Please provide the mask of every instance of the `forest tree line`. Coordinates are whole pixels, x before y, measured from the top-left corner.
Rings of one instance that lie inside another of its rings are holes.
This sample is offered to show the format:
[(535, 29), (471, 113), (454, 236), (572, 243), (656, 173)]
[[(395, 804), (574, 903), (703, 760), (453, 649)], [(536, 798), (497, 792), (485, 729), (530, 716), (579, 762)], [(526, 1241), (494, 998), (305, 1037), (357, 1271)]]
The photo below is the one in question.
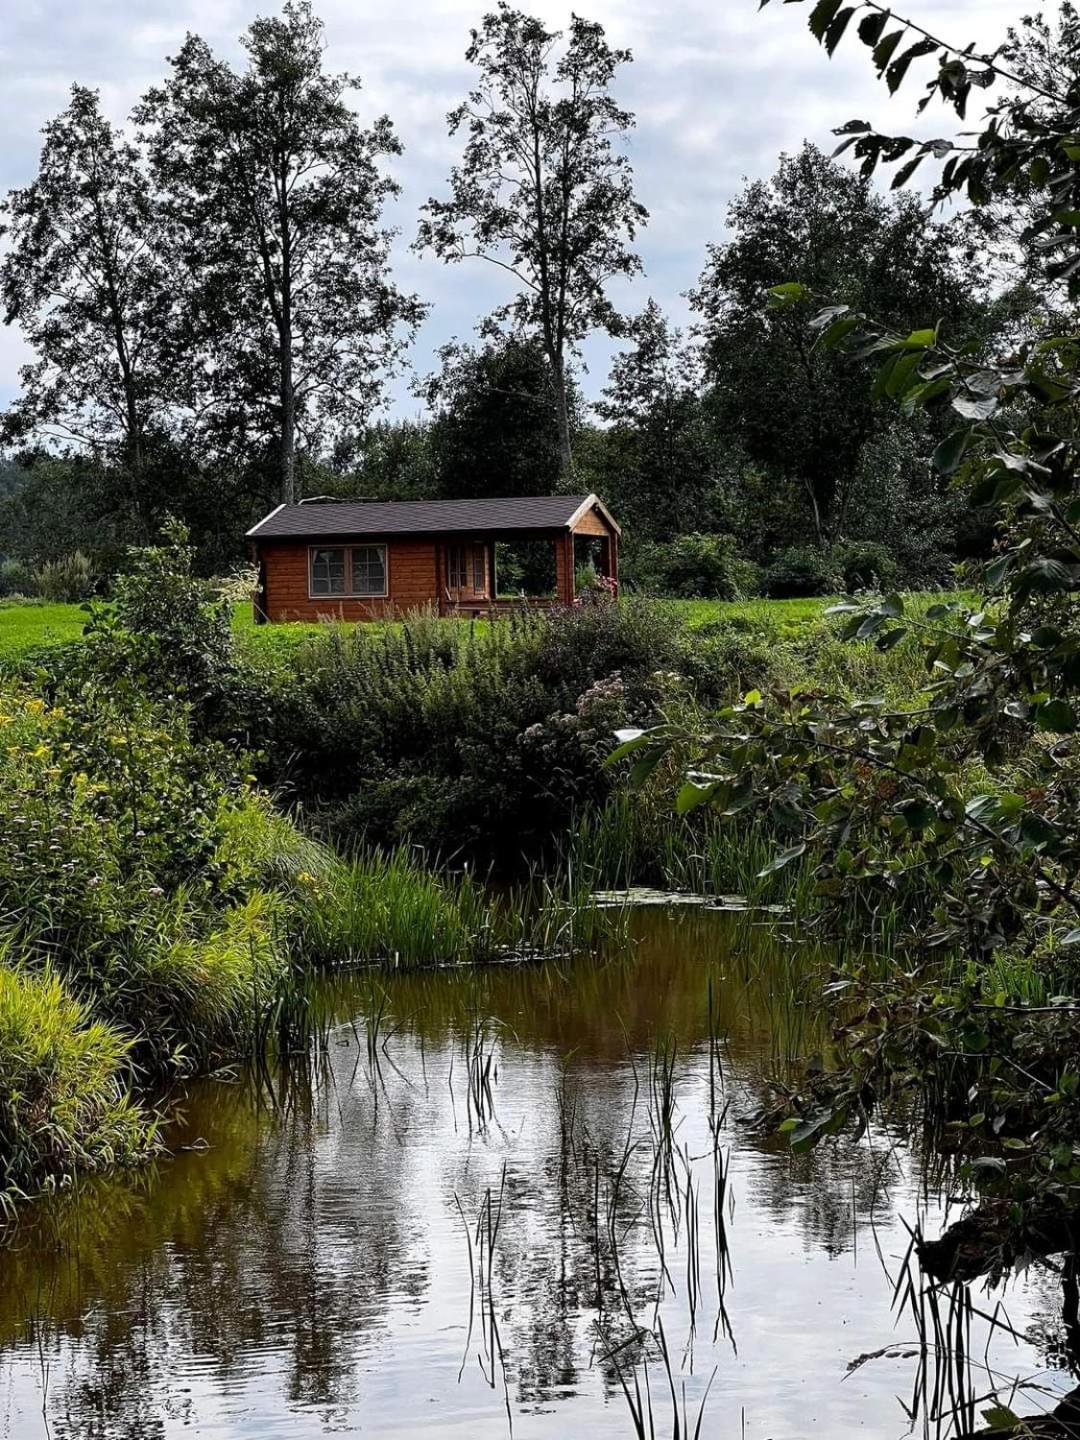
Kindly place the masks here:
[[(66, 109), (45, 127), (38, 175), (0, 206), (6, 248), (0, 271), (4, 320), (21, 329), (34, 354), (0, 429), (0, 588), (17, 591), (40, 563), (89, 550), (93, 575), (108, 575), (129, 545), (148, 542), (170, 514), (186, 523), (206, 570), (221, 570), (243, 554), (243, 530), (274, 504), (309, 494), (401, 499), (598, 491), (628, 530), (628, 578), (678, 594), (809, 593), (883, 583), (933, 584), (948, 579), (955, 561), (986, 553), (993, 535), (930, 463), (949, 423), (931, 409), (899, 414), (886, 395), (850, 382), (873, 358), (821, 347), (812, 305), (767, 308), (770, 288), (791, 279), (902, 330), (929, 315), (972, 354), (1003, 350), (1060, 301), (993, 207), (947, 217), (910, 191), (881, 192), (871, 178), (807, 144), (732, 200), (722, 238), (704, 245), (700, 275), (687, 277), (692, 324), (682, 332), (652, 299), (634, 316), (618, 311), (609, 283), (642, 273), (636, 238), (648, 222), (623, 145), (636, 118), (617, 103), (619, 73), (632, 57), (608, 44), (602, 26), (575, 16), (562, 35), (503, 3), (480, 22), (467, 52), (474, 87), (447, 120), (462, 149), (442, 191), (421, 208), (414, 245), (450, 264), (493, 264), (511, 275), (513, 295), (468, 338), (443, 347), (434, 374), (414, 377), (419, 420), (381, 416), (388, 382), (408, 364), (409, 345), (429, 307), (394, 281), (387, 210), (402, 144), (388, 116), (364, 124), (352, 102), (360, 81), (327, 69), (322, 23), (303, 0), (249, 26), (239, 69), (191, 35), (121, 131), (104, 116), (96, 92), (76, 84)], [(598, 401), (587, 405), (576, 378), (582, 342), (601, 332), (620, 344)], [(1052, 32), (1036, 19), (1010, 37), (1013, 68), (1038, 65)]]

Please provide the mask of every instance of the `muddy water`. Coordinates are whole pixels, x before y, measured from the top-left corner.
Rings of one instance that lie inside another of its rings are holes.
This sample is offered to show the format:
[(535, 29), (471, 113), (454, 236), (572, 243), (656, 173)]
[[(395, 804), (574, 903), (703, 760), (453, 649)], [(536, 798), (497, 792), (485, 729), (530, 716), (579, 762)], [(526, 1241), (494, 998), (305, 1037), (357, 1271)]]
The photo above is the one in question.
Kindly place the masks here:
[[(891, 1303), (913, 1223), (940, 1224), (942, 1178), (904, 1133), (902, 1116), (857, 1142), (843, 1138), (804, 1158), (747, 1125), (794, 1054), (810, 1055), (824, 1043), (803, 962), (780, 948), (758, 954), (725, 916), (647, 911), (636, 916), (633, 955), (568, 965), (332, 983), (317, 997), (330, 1022), (324, 1047), (285, 1077), (221, 1079), (192, 1088), (172, 1138), (177, 1154), (147, 1173), (99, 1182), (32, 1212), (0, 1259), (0, 1437), (311, 1437), (327, 1435), (505, 1437), (629, 1436), (672, 1433), (674, 1409), (704, 1436), (783, 1440), (950, 1433), (978, 1427), (994, 1393), (1028, 1414), (1046, 1410), (1070, 1387), (1054, 1283), (1035, 1274), (1003, 1296), (972, 1292), (974, 1306), (990, 1315), (1003, 1297), (1011, 1333), (968, 1314), (964, 1362), (920, 1345), (916, 1319)], [(943, 1296), (938, 1307), (946, 1347), (954, 1337)]]

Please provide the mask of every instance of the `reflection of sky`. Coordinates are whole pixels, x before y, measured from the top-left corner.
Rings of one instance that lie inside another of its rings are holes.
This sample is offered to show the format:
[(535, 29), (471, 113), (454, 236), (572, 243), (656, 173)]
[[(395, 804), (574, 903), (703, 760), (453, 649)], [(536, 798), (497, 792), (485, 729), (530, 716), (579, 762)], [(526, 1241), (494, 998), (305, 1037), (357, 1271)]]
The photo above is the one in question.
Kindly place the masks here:
[[(611, 43), (632, 48), (636, 60), (620, 77), (617, 99), (639, 115), (629, 146), (640, 198), (653, 217), (637, 243), (647, 274), (613, 289), (614, 301), (632, 314), (652, 295), (681, 321), (687, 317), (683, 295), (703, 269), (706, 242), (723, 239), (726, 209), (746, 178), (772, 174), (780, 150), (794, 151), (805, 137), (831, 148), (833, 128), (858, 115), (884, 127), (921, 136), (956, 132), (955, 116), (933, 109), (919, 121), (912, 117), (923, 83), (913, 76), (894, 104), (876, 79), (867, 54), (852, 32), (830, 62), (806, 32), (807, 7), (774, 3), (761, 15), (753, 0), (593, 0), (583, 12), (606, 26)], [(418, 338), (413, 362), (421, 375), (435, 368), (435, 350), (453, 336), (469, 338), (480, 319), (512, 294), (505, 273), (481, 263), (449, 267), (411, 252), (419, 208), (431, 194), (444, 194), (446, 176), (462, 147), (446, 135), (445, 114), (462, 100), (474, 76), (463, 58), (470, 28), (491, 5), (475, 0), (321, 0), (314, 7), (326, 19), (328, 69), (360, 74), (365, 85), (356, 103), (366, 123), (385, 110), (393, 119), (406, 152), (392, 167), (403, 189), (389, 216), (402, 233), (394, 252), (395, 277), (405, 288), (419, 292), (434, 307)], [(0, 52), (5, 78), (0, 91), (0, 190), (28, 183), (36, 167), (41, 127), (63, 107), (72, 81), (100, 89), (106, 114), (121, 124), (138, 98), (165, 75), (164, 56), (175, 55), (188, 30), (202, 35), (219, 55), (240, 62), (238, 37), (254, 16), (279, 7), (236, 0), (9, 0), (0, 7)], [(1021, 11), (1015, 0), (914, 0), (905, 10), (960, 46), (972, 40), (992, 50)], [(0, 408), (17, 392), (19, 366), (29, 358), (17, 330), (0, 328)], [(599, 337), (587, 346), (586, 394), (595, 397), (606, 376), (613, 345)], [(562, 0), (534, 0), (523, 8), (555, 27), (565, 26), (571, 6)], [(411, 416), (420, 406), (402, 379), (391, 392), (398, 411)]]
[[(750, 1440), (902, 1435), (915, 1362), (909, 1357), (872, 1359), (844, 1378), (856, 1357), (912, 1341), (910, 1320), (894, 1317), (873, 1233), (894, 1278), (908, 1243), (898, 1212), (915, 1221), (920, 1209), (920, 1171), (903, 1147), (892, 1155), (885, 1134), (831, 1144), (814, 1156), (792, 1160), (783, 1143), (737, 1124), (766, 1094), (756, 999), (724, 981), (725, 1078), (732, 1111), (722, 1139), (730, 1154), (728, 1228), (733, 1275), (725, 1300), (738, 1351), (714, 1332), (717, 1316), (704, 1006), (705, 975), (727, 972), (720, 919), (670, 925), (652, 916), (635, 963), (576, 973), (523, 971), (492, 978), (482, 996), (499, 1022), (494, 1116), (481, 1131), (469, 1106), (463, 1028), (444, 992), (466, 983), (452, 977), (389, 986), (396, 1023), (378, 1077), (367, 1072), (363, 1027), (336, 1029), (313, 1095), (300, 1092), (276, 1115), (238, 1086), (203, 1087), (190, 1098), (188, 1131), (211, 1142), (210, 1152), (182, 1154), (153, 1180), (93, 1187), (64, 1223), (65, 1262), (35, 1254), (32, 1226), (0, 1265), (0, 1323), (12, 1334), (36, 1311), (40, 1337), (9, 1345), (0, 1365), (0, 1436), (43, 1437), (41, 1357), (48, 1368), (48, 1432), (57, 1440), (79, 1437), (310, 1437), (335, 1434), (495, 1437), (507, 1434), (505, 1384), (519, 1438), (633, 1434), (628, 1409), (597, 1337), (592, 1232), (595, 1165), (599, 1157), (602, 1230), (608, 1181), (627, 1137), (648, 1137), (648, 1068), (658, 1027), (679, 1030), (676, 1148), (689, 1154), (698, 1198), (701, 1292), (694, 1343), (688, 1350), (686, 1219), (664, 1242), (671, 1279), (659, 1309), (691, 1422), (715, 1367), (703, 1434)], [(620, 1214), (622, 1275), (639, 1322), (651, 1326), (660, 1268), (645, 1220), (632, 1223), (652, 1158), (643, 1146), (629, 1163)], [(462, 1214), (473, 1227), (489, 1188), (496, 1200), (507, 1172), (491, 1290), (505, 1365), (491, 1364), (480, 1291), (469, 1334), (470, 1262)], [(1039, 1281), (1008, 1296), (1009, 1321), (1018, 1329), (1054, 1312), (1055, 1294)], [(1002, 1336), (989, 1352), (1005, 1376), (1039, 1371), (1037, 1351)], [(653, 1349), (649, 1365), (659, 1433), (671, 1433), (666, 1383)], [(627, 1330), (609, 1274), (603, 1281), (607, 1343)], [(612, 1040), (625, 1023), (635, 1059), (619, 1058)], [(974, 1334), (971, 1352), (981, 1361), (985, 1336)]]

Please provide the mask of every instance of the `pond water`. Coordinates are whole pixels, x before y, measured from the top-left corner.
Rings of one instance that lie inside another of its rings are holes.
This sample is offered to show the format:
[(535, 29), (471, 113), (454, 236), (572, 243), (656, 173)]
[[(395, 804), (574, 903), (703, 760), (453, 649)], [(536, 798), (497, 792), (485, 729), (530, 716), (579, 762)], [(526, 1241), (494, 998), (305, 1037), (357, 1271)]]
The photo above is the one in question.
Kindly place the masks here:
[[(0, 1437), (312, 1437), (329, 1435), (487, 1437), (637, 1436), (682, 1434), (743, 1440), (964, 1433), (1020, 1377), (1025, 1388), (1010, 1401), (1022, 1413), (1045, 1411), (1077, 1382), (1067, 1372), (1058, 1291), (1036, 1272), (1003, 1295), (972, 1291), (966, 1315), (937, 1299), (941, 1335), (921, 1345), (912, 1307), (892, 1305), (913, 1225), (940, 1226), (939, 1180), (894, 1122), (803, 1156), (744, 1122), (766, 1103), (791, 1054), (811, 1055), (823, 1042), (804, 967), (789, 950), (752, 945), (748, 927), (724, 915), (648, 910), (634, 915), (631, 953), (568, 964), (327, 982), (317, 999), (331, 1021), (318, 1051), (282, 1075), (222, 1078), (192, 1087), (170, 1139), (179, 1150), (147, 1172), (99, 1181), (29, 1212), (0, 1259)], [(965, 1361), (950, 1348), (963, 1330)]]

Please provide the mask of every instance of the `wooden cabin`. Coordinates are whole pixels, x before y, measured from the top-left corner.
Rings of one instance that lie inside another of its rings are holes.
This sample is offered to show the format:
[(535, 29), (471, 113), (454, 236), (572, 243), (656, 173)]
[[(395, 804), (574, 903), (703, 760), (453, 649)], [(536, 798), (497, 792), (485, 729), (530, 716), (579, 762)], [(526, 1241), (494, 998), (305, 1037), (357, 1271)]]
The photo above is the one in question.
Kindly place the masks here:
[[(383, 619), (428, 606), (445, 615), (487, 616), (517, 604), (569, 606), (575, 604), (575, 567), (583, 553), (617, 590), (619, 525), (596, 495), (448, 501), (394, 502), (351, 502), (321, 499), (280, 506), (247, 532), (258, 568), (258, 587), (254, 597), (255, 623), (328, 619), (355, 621)], [(499, 542), (549, 543), (554, 551), (553, 590), (546, 596), (500, 595), (496, 561)]]

